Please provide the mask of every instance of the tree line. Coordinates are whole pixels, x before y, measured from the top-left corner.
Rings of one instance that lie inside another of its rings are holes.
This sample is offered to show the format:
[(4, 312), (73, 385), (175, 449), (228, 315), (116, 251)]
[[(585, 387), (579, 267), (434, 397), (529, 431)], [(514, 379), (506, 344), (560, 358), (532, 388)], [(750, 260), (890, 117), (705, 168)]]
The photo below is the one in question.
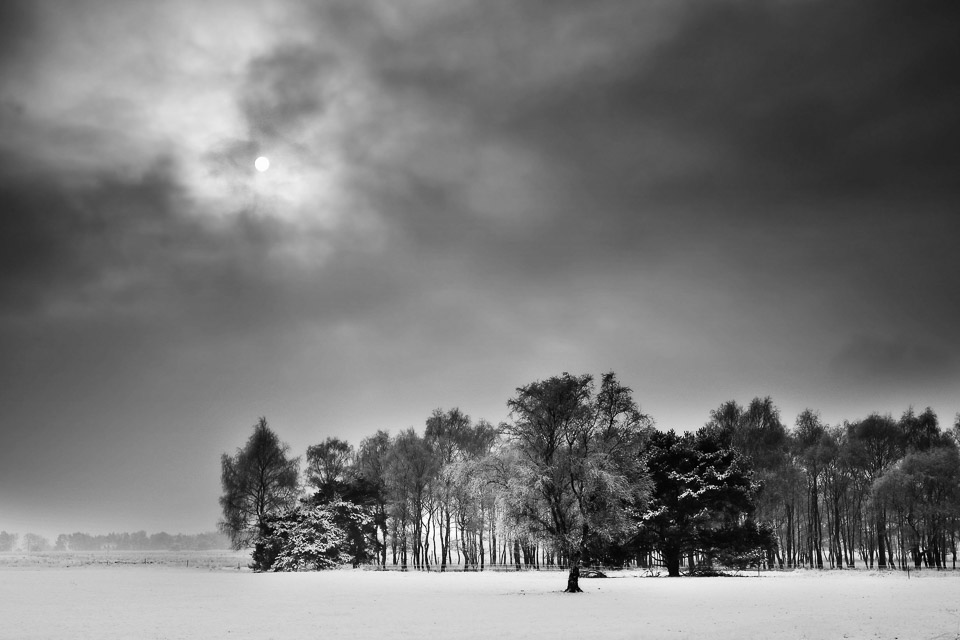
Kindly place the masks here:
[(745, 408), (731, 401), (714, 410), (704, 429), (751, 461), (764, 488), (758, 504), (758, 517), (774, 529), (777, 543), (767, 562), (781, 567), (854, 568), (859, 564), (872, 568), (947, 567), (948, 556), (955, 569), (960, 507), (960, 415), (950, 430), (942, 430), (935, 412), (928, 408), (918, 415), (911, 406), (898, 419), (876, 413), (859, 420), (828, 426), (816, 412), (808, 409), (798, 415), (793, 428), (786, 428), (770, 398), (755, 399)]
[(114, 533), (93, 535), (85, 533), (59, 534), (53, 549), (71, 551), (120, 550), (143, 551), (198, 551), (217, 550), (230, 548), (230, 539), (219, 532), (208, 532), (197, 534), (171, 534), (164, 532), (149, 534), (142, 530), (131, 533)]
[(426, 420), (422, 434), (411, 427), (394, 434), (381, 430), (353, 445), (334, 436), (307, 448), (305, 458), (294, 457), (262, 417), (244, 447), (221, 457), (223, 531), (237, 548), (252, 547), (255, 570), (315, 570), (346, 563), (444, 571), (451, 567), (480, 570), (492, 564), (522, 567), (559, 566), (568, 569), (567, 591), (576, 592), (582, 565), (665, 567), (670, 576), (712, 570), (713, 566), (820, 567), (947, 567), (948, 554), (954, 564), (960, 520), (960, 416), (952, 431), (942, 431), (933, 410), (904, 412), (900, 419), (878, 415), (839, 425), (825, 425), (815, 411), (805, 409), (788, 428), (770, 398), (756, 398), (744, 407), (731, 400), (712, 411), (704, 427), (684, 433), (659, 431), (613, 372), (599, 377), (566, 373), (520, 387), (507, 402), (511, 420), (497, 425), (473, 420), (458, 409), (436, 409)]
[(16, 533), (12, 533), (5, 531), (0, 531), (0, 552), (8, 552), (17, 550), (21, 550), (29, 553), (46, 551), (50, 549), (50, 541), (42, 535), (30, 532), (26, 533), (22, 537)]
[(198, 551), (227, 549), (231, 547), (231, 539), (220, 532), (208, 532), (197, 534), (171, 534), (164, 532), (148, 534), (144, 531), (102, 534), (93, 535), (86, 533), (59, 534), (52, 546), (47, 538), (38, 534), (28, 533), (21, 537), (17, 534), (1, 531), (0, 536), (0, 552), (8, 552), (19, 548), (26, 552), (63, 551), (99, 551), (103, 550), (160, 551)]

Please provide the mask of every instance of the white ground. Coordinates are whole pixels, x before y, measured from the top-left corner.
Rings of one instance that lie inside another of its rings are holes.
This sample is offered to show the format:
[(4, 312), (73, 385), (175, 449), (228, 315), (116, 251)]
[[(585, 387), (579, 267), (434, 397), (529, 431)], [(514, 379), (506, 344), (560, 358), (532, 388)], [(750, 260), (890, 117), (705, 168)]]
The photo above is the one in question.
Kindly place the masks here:
[(586, 594), (563, 594), (565, 574), (553, 572), (491, 573), (403, 573), (342, 570), (322, 573), (272, 574), (153, 565), (67, 567), (0, 567), (0, 639), (144, 638), (249, 638), (286, 640), (300, 638), (533, 638), (556, 640), (568, 638), (718, 638), (847, 638), (960, 639), (960, 572), (911, 574), (863, 572), (793, 572), (723, 578), (646, 578), (627, 576), (580, 580)]

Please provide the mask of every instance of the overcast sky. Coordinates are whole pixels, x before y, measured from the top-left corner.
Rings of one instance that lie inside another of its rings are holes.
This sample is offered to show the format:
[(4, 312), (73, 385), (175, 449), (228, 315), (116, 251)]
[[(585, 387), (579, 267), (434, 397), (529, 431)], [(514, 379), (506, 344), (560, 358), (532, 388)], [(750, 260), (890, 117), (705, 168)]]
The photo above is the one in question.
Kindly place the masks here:
[[(721, 402), (771, 395), (790, 426), (803, 408), (818, 409), (827, 423), (931, 406), (948, 426), (960, 408), (960, 82), (960, 3), (877, 0), (580, 1), (448, 0), (294, 2), (2, 1), (0, 14), (0, 529), (19, 532), (208, 531), (219, 519), (219, 456), (242, 445), (261, 415), (297, 455), (331, 435), (357, 442), (378, 429), (420, 428), (432, 409), (458, 406), (474, 418), (500, 423), (515, 387), (556, 374), (615, 371), (661, 428), (696, 429)], [(266, 173), (253, 168), (258, 155), (272, 162)]]

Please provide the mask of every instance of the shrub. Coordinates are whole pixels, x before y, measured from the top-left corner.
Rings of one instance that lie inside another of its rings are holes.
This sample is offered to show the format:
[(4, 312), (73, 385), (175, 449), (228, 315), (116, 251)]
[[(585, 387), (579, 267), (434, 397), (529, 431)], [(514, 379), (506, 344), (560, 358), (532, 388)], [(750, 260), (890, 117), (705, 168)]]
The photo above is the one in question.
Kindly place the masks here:
[(296, 508), (267, 520), (262, 533), (256, 540), (251, 568), (260, 571), (309, 571), (329, 569), (356, 562), (355, 538), (349, 532), (372, 526), (372, 517), (364, 508), (349, 502), (338, 501), (307, 508)]

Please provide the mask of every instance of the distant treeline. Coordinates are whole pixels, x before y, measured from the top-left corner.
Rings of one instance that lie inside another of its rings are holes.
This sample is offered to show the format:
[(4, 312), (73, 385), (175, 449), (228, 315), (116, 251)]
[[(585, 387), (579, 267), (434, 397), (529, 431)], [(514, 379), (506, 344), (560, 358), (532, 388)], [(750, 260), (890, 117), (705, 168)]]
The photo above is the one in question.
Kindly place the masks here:
[(22, 536), (4, 531), (0, 533), (0, 552), (19, 550), (28, 552), (53, 551), (96, 551), (109, 550), (154, 551), (198, 551), (230, 549), (230, 541), (228, 537), (218, 532), (209, 532), (197, 534), (171, 534), (163, 532), (148, 535), (145, 531), (92, 535), (85, 533), (60, 534), (53, 545), (44, 537), (31, 533)]
[(132, 533), (114, 533), (93, 536), (85, 533), (62, 534), (58, 536), (54, 549), (76, 551), (111, 550), (168, 550), (173, 551), (230, 549), (230, 541), (228, 537), (218, 532), (210, 532), (190, 535), (180, 534), (173, 535), (165, 532), (156, 533), (149, 535), (143, 530)]

